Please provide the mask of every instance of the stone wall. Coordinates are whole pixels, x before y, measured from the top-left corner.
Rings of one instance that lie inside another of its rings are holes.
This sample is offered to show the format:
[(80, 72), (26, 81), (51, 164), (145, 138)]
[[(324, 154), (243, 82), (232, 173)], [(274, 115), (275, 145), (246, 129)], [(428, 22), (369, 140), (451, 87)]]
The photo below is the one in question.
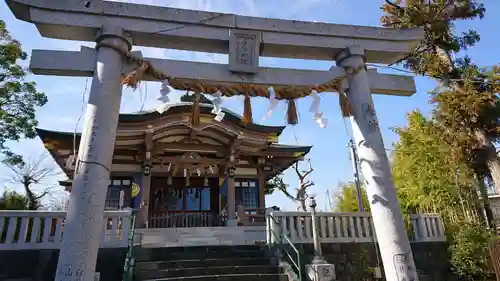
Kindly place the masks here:
[[(337, 280), (342, 281), (353, 281), (376, 280), (372, 278), (373, 274), (372, 268), (378, 265), (383, 269), (373, 243), (331, 243), (322, 245), (324, 257), (329, 262), (335, 264)], [(0, 251), (0, 281), (2, 277), (17, 278), (31, 278), (36, 281), (54, 280), (59, 250), (18, 250), (16, 251)], [(424, 243), (412, 243), (412, 247), (417, 269), (420, 277), (420, 281), (453, 281), (449, 274), (446, 256), (447, 244), (440, 242), (426, 242)], [(126, 249), (100, 249), (97, 264), (97, 270), (100, 274), (103, 281), (121, 281), (126, 253)], [(310, 263), (314, 253), (312, 244), (295, 244), (301, 253), (301, 261), (302, 265)], [(290, 252), (295, 259), (295, 253), (290, 248)]]
[[(34, 281), (54, 280), (57, 263), (59, 254), (59, 250), (15, 250), (11, 251), (0, 251), (0, 281), (4, 278), (30, 278)], [(107, 281), (121, 281), (127, 249), (123, 248), (108, 248), (99, 250), (96, 268), (96, 272), (100, 272), (100, 280)]]
[[(385, 280), (383, 279), (373, 279), (373, 268), (379, 264), (383, 272), (382, 261), (377, 257), (377, 253), (373, 243), (330, 243), (328, 244), (322, 244), (324, 258), (330, 263), (335, 265), (337, 280), (342, 281)], [(446, 258), (447, 250), (447, 244), (442, 242), (427, 242), (423, 243), (412, 243), (412, 248), (417, 269), (420, 277), (420, 281), (434, 281), (453, 280), (449, 275), (449, 269)], [(314, 251), (312, 244), (295, 244), (301, 253), (301, 262), (303, 265), (308, 264), (312, 261)], [(295, 257), (293, 250), (289, 252)]]

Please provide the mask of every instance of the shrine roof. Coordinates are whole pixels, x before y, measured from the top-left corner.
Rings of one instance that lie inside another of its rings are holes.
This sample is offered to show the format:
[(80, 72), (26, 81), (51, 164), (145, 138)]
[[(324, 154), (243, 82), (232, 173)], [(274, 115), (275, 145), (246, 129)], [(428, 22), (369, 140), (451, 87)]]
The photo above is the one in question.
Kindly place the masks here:
[[(191, 160), (197, 163), (207, 163), (211, 165), (222, 165), (228, 162), (227, 158), (231, 147), (238, 147), (241, 163), (240, 168), (255, 168), (258, 158), (273, 156), (267, 160), (274, 168), (274, 172), (270, 176), (283, 170), (302, 158), (311, 150), (312, 146), (301, 146), (278, 144), (278, 136), (284, 131), (285, 126), (267, 126), (255, 124), (244, 125), (241, 120), (241, 116), (227, 109), (222, 109), (226, 116), (220, 121), (214, 120), (215, 115), (211, 113), (214, 105), (206, 104), (200, 104), (200, 125), (194, 127), (191, 122), (192, 110), (192, 103), (177, 103), (161, 114), (155, 111), (146, 111), (120, 115), (115, 142), (113, 161), (113, 165), (121, 169), (138, 169), (147, 142), (148, 134), (152, 141), (152, 153), (156, 158), (154, 165), (160, 165), (164, 162), (188, 161), (182, 159), (186, 153), (194, 153), (199, 155), (199, 160)], [(73, 167), (66, 167), (71, 162), (73, 151), (78, 149), (82, 133), (57, 131), (37, 128), (36, 132), (53, 158), (67, 175), (71, 177)]]
[[(154, 120), (162, 116), (171, 114), (190, 113), (192, 110), (192, 102), (179, 102), (171, 105), (169, 109), (161, 114), (155, 110), (145, 111), (126, 114), (120, 114), (119, 122), (142, 122)], [(244, 125), (242, 122), (242, 116), (226, 108), (221, 109), (225, 113), (224, 120), (231, 122), (243, 128), (253, 131), (267, 133), (274, 133), (281, 134), (286, 127), (287, 126), (273, 126), (261, 125), (253, 123)], [(216, 115), (210, 112), (214, 109), (214, 105), (201, 103), (200, 106), (200, 113), (205, 114)]]
[[(191, 113), (192, 109), (192, 102), (179, 102), (171, 105), (168, 110), (160, 114), (160, 113), (153, 109), (151, 110), (120, 114), (119, 117), (119, 124), (139, 123), (157, 120), (163, 116)], [(252, 131), (262, 133), (270, 133), (280, 135), (287, 126), (270, 126), (257, 124), (253, 123), (249, 124), (243, 124), (241, 115), (223, 107), (222, 110), (225, 114), (223, 120), (231, 123), (241, 128)], [(48, 130), (37, 128), (37, 133), (40, 138), (51, 137), (63, 138), (68, 137), (73, 137), (75, 132), (69, 132)], [(200, 106), (200, 114), (212, 115), (215, 116), (212, 112), (214, 106), (210, 104), (202, 104)], [(78, 137), (81, 134), (77, 133)]]
[[(49, 130), (38, 128), (36, 128), (37, 135), (39, 136), (42, 141), (44, 141), (48, 139), (52, 140), (71, 141), (75, 138), (78, 145), (81, 137), (81, 133), (66, 132), (60, 131)], [(311, 146), (288, 145), (276, 143), (272, 143), (267, 146), (266, 151), (267, 152), (301, 153), (305, 155), (305, 154), (309, 153), (313, 146)]]

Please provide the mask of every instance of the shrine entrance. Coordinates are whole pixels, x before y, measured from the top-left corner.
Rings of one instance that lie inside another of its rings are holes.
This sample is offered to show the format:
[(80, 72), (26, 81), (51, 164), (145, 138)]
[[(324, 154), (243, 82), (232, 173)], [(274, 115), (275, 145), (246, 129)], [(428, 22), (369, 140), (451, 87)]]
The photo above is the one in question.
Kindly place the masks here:
[[(99, 0), (87, 1), (46, 1), (6, 0), (15, 17), (34, 24), (44, 37), (97, 42), (95, 50), (84, 47), (79, 51), (33, 50), (30, 69), (34, 74), (69, 76), (94, 76), (84, 128), (76, 162), (74, 190), (70, 200), (69, 211), (73, 215), (67, 220), (59, 258), (56, 281), (64, 281), (66, 272), (79, 272), (85, 281), (93, 279), (100, 236), (98, 227), (102, 224), (108, 181), (116, 158), (121, 152), (114, 149), (120, 136), (119, 116), (122, 85), (136, 88), (142, 80), (162, 82), (157, 117), (171, 109), (169, 94), (173, 89), (194, 91), (197, 95), (190, 112), (174, 122), (152, 123), (140, 121), (141, 126), (134, 126), (125, 119), (122, 147), (140, 152), (142, 167), (149, 167), (144, 173), (142, 188), (147, 192), (151, 167), (154, 175), (155, 156), (165, 163), (179, 162), (179, 157), (167, 152), (186, 143), (172, 140), (180, 129), (190, 145), (200, 146), (192, 141), (202, 135), (204, 148), (197, 147), (200, 157), (188, 160), (197, 164), (210, 160), (217, 167), (218, 176), (227, 175), (228, 227), (221, 230), (221, 234), (232, 228), (237, 231), (235, 179), (239, 175), (258, 177), (262, 200), (265, 181), (273, 173), (279, 172), (304, 155), (303, 148), (272, 147), (283, 128), (259, 126), (253, 123), (251, 97), (269, 98), (268, 117), (280, 100), (287, 103), (286, 119), (288, 124), (298, 124), (298, 115), (296, 101), (309, 96), (313, 102), (310, 109), (315, 122), (325, 128), (327, 124), (319, 105), (321, 92), (338, 92), (342, 116), (350, 119), (372, 212), (374, 225), (387, 280), (418, 280), (411, 249), (372, 99), (371, 93), (408, 96), (417, 91), (412, 77), (377, 73), (376, 69), (368, 69), (367, 64), (393, 64), (411, 52), (424, 37), (424, 29), (394, 29), (250, 17), (238, 15), (167, 8)], [(131, 51), (133, 46), (142, 46), (228, 54), (229, 64), (189, 62), (144, 57), (140, 51)], [(260, 56), (301, 59), (336, 60), (328, 71), (263, 67), (259, 66)], [(244, 98), (242, 119), (231, 117), (231, 112), (222, 110), (223, 97), (232, 97), (237, 94)], [(173, 207), (182, 204), (181, 212), (187, 213), (191, 185), (171, 185), (180, 187), (177, 196), (171, 195)], [(200, 100), (202, 94), (214, 96), (214, 103), (209, 110), (213, 116), (205, 120)], [(212, 129), (217, 129), (224, 140), (211, 141)], [(154, 143), (168, 133), (171, 137), (166, 143)], [(202, 155), (209, 144), (212, 157)], [(396, 259), (403, 260), (408, 266), (398, 266)], [(202, 211), (201, 203), (197, 212), (213, 212), (213, 206), (207, 211)], [(135, 135), (132, 141), (125, 134)], [(276, 161), (280, 153), (284, 159)], [(73, 147), (63, 155), (71, 154)], [(144, 138), (140, 141), (136, 140), (139, 135)]]
[(149, 223), (149, 228), (165, 228), (223, 226), (225, 222), (224, 218), (219, 215), (219, 209), (218, 178), (213, 178), (193, 177), (188, 180), (183, 177), (175, 177), (171, 178), (163, 177), (152, 177), (150, 198)]

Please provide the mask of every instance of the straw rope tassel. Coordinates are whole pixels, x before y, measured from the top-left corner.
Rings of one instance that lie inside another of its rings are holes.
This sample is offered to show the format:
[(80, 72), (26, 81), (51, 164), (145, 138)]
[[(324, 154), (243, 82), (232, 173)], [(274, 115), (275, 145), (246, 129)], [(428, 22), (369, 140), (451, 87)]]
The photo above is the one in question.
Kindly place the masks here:
[(200, 93), (196, 92), (198, 93), (195, 93), (195, 99), (193, 103), (192, 121), (192, 125), (194, 126), (198, 126), (200, 123)]
[(143, 79), (144, 75), (150, 68), (150, 63), (146, 61), (144, 61), (141, 65), (140, 67), (139, 67), (122, 77), (121, 82), (122, 85), (126, 85), (134, 89), (135, 90)]
[(339, 92), (339, 102), (343, 118), (344, 117), (348, 117), (353, 115), (352, 113), (352, 109), (351, 104), (348, 100), (346, 95), (345, 92)]
[(242, 120), (244, 124), (251, 124), (253, 121), (252, 113), (252, 109), (250, 97), (249, 95), (245, 95), (244, 104), (244, 109), (243, 116)]
[[(122, 77), (121, 84), (131, 87), (135, 90), (143, 79), (145, 74), (160, 81), (168, 79), (172, 88), (179, 90), (198, 90), (204, 88), (201, 92), (212, 94), (218, 91), (222, 91), (223, 95), (229, 97), (235, 95), (247, 95), (253, 97), (269, 97), (267, 90), (269, 86), (265, 86), (245, 83), (241, 84), (237, 83), (233, 84), (222, 83), (214, 85), (204, 85), (199, 81), (187, 81), (184, 79), (178, 79), (171, 77), (154, 67), (150, 62), (135, 56), (133, 53), (109, 43), (101, 42), (96, 45), (97, 49), (101, 47), (107, 47), (113, 49), (125, 57), (128, 63), (136, 64), (139, 67)], [(336, 85), (345, 77), (337, 77), (321, 85), (296, 87), (284, 86), (279, 86), (279, 88), (287, 92), (286, 96), (281, 96), (281, 99), (295, 99), (305, 97), (313, 90), (320, 92), (324, 92), (330, 90), (337, 90)]]
[(290, 99), (289, 101), (288, 99), (287, 116), (287, 123), (291, 125), (295, 125), (298, 124), (298, 114), (296, 105), (296, 101), (294, 99)]

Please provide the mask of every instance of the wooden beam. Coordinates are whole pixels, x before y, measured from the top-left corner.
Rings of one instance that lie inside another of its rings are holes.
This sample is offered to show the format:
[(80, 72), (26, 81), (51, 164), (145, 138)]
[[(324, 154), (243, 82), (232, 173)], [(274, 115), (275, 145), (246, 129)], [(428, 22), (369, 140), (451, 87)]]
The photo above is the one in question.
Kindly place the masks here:
[[(278, 86), (309, 86), (324, 83), (338, 77), (342, 77), (346, 74), (342, 68), (334, 67), (328, 71), (269, 68), (261, 67), (259, 73), (252, 75), (231, 73), (227, 65), (219, 64), (169, 60), (165, 59), (147, 58), (157, 69), (171, 76), (189, 81), (200, 81), (208, 85), (227, 83), (249, 83)], [(95, 67), (96, 53), (94, 49), (82, 47), (80, 51), (61, 51), (33, 50), (31, 55), (30, 68), (34, 74), (44, 75), (73, 76), (92, 77)], [(409, 96), (416, 92), (415, 83), (413, 77), (378, 73), (374, 70), (370, 70), (369, 74), (371, 90), (374, 94)], [(134, 66), (123, 67), (123, 74), (128, 73)], [(152, 77), (144, 77), (145, 80), (152, 80)]]
[(197, 134), (197, 130), (196, 130), (192, 128), (191, 127), (190, 132), (188, 138), (189, 141), (193, 141), (196, 138)]
[(238, 136), (234, 137), (229, 146), (227, 152), (227, 161), (231, 162), (233, 165), (238, 162), (240, 155), (240, 148), (241, 140)]
[(161, 157), (162, 160), (166, 163), (171, 163), (192, 164), (200, 164), (213, 165), (222, 164), (226, 162), (226, 160), (224, 159), (216, 159), (203, 157), (199, 158), (192, 159), (192, 158), (171, 157), (170, 157)]
[(153, 149), (155, 145), (154, 146), (153, 138), (154, 132), (150, 130), (146, 130), (145, 133), (145, 138), (144, 142), (145, 144), (145, 148), (146, 152), (151, 152)]
[(181, 143), (175, 142), (177, 143), (155, 143), (155, 145), (154, 149), (155, 153), (162, 153), (165, 151), (176, 151), (181, 152), (186, 151), (207, 152), (211, 152), (215, 153), (219, 152), (223, 152), (226, 150), (224, 147), (220, 146), (200, 144), (191, 144)]

